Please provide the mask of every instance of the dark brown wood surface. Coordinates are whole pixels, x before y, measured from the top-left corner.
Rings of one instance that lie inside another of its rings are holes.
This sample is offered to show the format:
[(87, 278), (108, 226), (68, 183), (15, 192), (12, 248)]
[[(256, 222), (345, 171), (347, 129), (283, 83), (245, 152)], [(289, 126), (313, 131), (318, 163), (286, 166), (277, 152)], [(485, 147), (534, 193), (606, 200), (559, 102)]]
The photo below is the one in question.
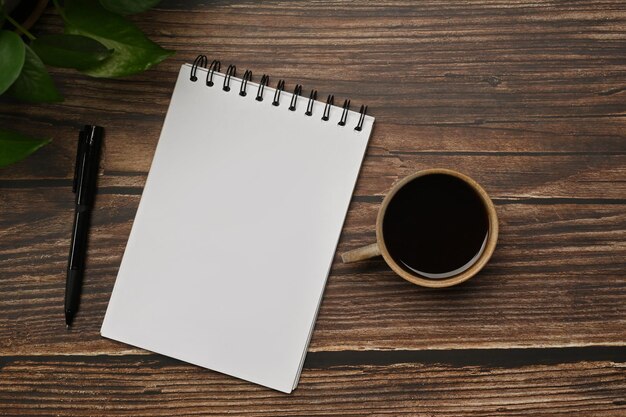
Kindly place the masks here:
[[(53, 143), (23, 162), (0, 170), (0, 415), (267, 415), (425, 415), (429, 416), (546, 415), (624, 416), (626, 409), (626, 4), (622, 1), (513, 2), (279, 1), (181, 1), (164, 1), (157, 9), (132, 18), (151, 38), (178, 54), (144, 74), (117, 80), (95, 80), (67, 70), (52, 70), (66, 102), (52, 105), (0, 104), (0, 127), (53, 138)], [(297, 82), (357, 105), (368, 103), (376, 123), (337, 253), (373, 242), (376, 209), (393, 182), (421, 168), (444, 167), (459, 170), (478, 180), (493, 198), (501, 220), (501, 237), (492, 261), (479, 276), (460, 286), (444, 290), (419, 289), (395, 276), (380, 259), (345, 266), (335, 259), (299, 387), (292, 395), (286, 395), (99, 337), (99, 329), (152, 158), (179, 66), (199, 53), (261, 73), (285, 79), (289, 90)], [(81, 310), (71, 331), (65, 331), (62, 304), (73, 207), (71, 184), (77, 130), (84, 122), (103, 124), (108, 130), (93, 224)], [(60, 32), (60, 20), (50, 9), (33, 29), (37, 33)]]

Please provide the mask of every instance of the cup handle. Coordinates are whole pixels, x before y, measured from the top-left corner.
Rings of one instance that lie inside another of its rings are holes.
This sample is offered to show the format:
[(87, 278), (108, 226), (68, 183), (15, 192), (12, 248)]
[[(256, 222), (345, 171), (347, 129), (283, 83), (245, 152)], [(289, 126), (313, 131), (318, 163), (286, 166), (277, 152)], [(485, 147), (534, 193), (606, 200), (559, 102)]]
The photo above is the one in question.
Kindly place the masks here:
[(346, 252), (341, 255), (343, 263), (350, 263), (364, 260), (381, 255), (380, 249), (377, 243), (374, 243), (369, 245)]

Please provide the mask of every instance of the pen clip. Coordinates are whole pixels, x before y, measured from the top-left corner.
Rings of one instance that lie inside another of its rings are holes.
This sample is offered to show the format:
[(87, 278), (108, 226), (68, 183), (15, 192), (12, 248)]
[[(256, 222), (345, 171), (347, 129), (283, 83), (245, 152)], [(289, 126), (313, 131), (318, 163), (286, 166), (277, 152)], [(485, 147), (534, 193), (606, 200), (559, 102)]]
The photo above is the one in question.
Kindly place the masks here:
[(85, 131), (81, 130), (79, 133), (76, 158), (74, 173), (74, 176), (72, 186), (72, 190), (75, 194), (77, 191), (79, 179), (82, 175), (82, 161), (84, 154), (87, 150), (86, 143), (87, 136)]

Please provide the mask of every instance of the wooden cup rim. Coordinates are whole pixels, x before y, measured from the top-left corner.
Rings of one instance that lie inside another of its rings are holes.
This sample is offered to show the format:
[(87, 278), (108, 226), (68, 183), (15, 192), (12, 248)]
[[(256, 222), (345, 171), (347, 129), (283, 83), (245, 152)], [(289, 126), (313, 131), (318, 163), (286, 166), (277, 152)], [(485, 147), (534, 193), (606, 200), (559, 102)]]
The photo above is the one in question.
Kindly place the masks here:
[[(461, 283), (469, 279), (475, 275), (484, 267), (491, 257), (495, 249), (499, 232), (498, 219), (494, 204), (484, 189), (470, 177), (453, 170), (441, 168), (434, 168), (419, 171), (404, 178), (394, 185), (383, 201), (378, 213), (376, 225), (376, 234), (378, 247), (384, 259), (394, 272), (406, 280), (420, 286), (435, 288), (447, 287)], [(464, 181), (478, 194), (486, 208), (489, 222), (489, 231), (486, 245), (479, 259), (468, 269), (449, 278), (441, 279), (429, 279), (409, 273), (398, 265), (393, 259), (389, 253), (383, 238), (382, 224), (388, 205), (397, 192), (408, 183), (419, 177), (433, 174), (440, 174), (449, 175)]]

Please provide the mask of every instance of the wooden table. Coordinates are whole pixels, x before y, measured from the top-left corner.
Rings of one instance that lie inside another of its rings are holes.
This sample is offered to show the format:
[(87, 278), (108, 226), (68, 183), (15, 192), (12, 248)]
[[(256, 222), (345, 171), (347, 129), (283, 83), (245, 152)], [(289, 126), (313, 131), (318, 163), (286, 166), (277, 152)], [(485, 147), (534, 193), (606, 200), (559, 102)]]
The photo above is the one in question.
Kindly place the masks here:
[[(0, 415), (290, 415), (586, 415), (626, 416), (626, 4), (622, 1), (515, 2), (273, 1), (269, 2), (191, 1), (164, 1), (158, 9), (132, 18), (153, 39), (178, 54), (146, 73), (120, 80), (96, 80), (65, 70), (52, 71), (67, 101), (53, 105), (1, 105), (0, 126), (53, 138), (53, 143), (25, 161), (0, 171)], [(424, 167), (445, 167), (462, 171), (479, 181), (494, 199), (501, 221), (501, 238), (491, 263), (478, 277), (460, 286), (444, 290), (417, 288), (392, 274), (381, 259), (344, 266), (336, 256), (298, 390), (287, 395), (99, 337), (99, 329), (145, 181), (179, 66), (200, 53), (276, 79), (285, 77), (288, 90), (297, 83), (357, 104), (368, 103), (376, 124), (337, 252), (373, 242), (376, 210), (394, 181)], [(82, 307), (72, 331), (65, 331), (62, 305), (73, 205), (71, 186), (77, 131), (86, 122), (107, 126), (106, 149), (93, 223)], [(35, 33), (60, 32), (60, 21), (50, 9), (35, 28)]]

